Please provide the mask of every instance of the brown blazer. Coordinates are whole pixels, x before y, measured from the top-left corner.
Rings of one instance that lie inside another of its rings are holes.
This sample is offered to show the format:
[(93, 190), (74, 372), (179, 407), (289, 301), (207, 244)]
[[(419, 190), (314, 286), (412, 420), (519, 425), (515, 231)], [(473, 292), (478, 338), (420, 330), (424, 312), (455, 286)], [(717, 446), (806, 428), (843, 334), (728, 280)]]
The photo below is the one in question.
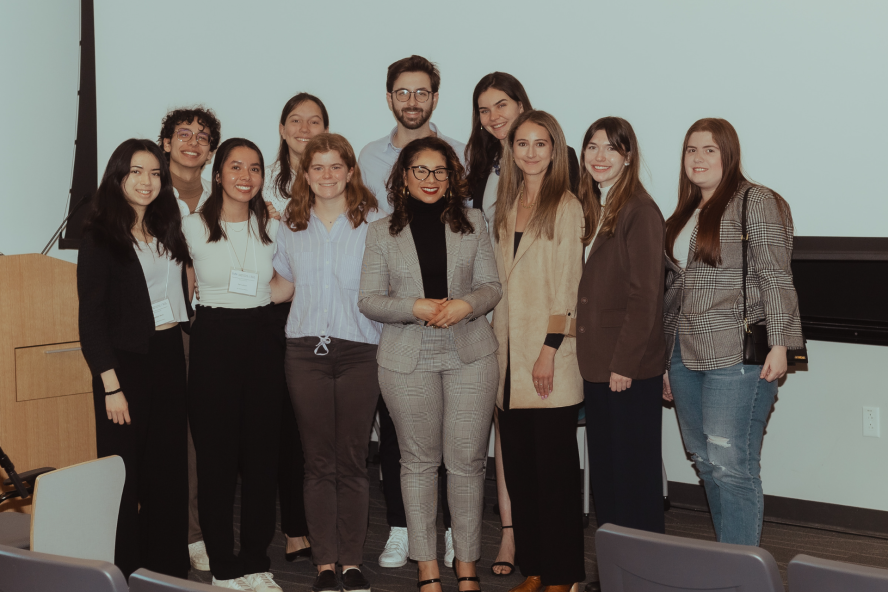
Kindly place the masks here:
[(644, 189), (639, 187), (620, 210), (613, 236), (599, 234), (595, 239), (588, 258), (585, 263), (578, 293), (577, 318), (577, 350), (580, 370), (585, 381), (601, 383), (609, 382), (611, 372), (633, 379), (644, 379), (662, 375), (666, 367), (666, 347), (663, 329), (663, 319), (665, 222), (658, 206)]
[[(524, 235), (514, 256), (514, 232), (518, 205), (518, 199), (508, 215), (507, 233), (495, 248), (496, 263), (502, 290), (502, 298), (494, 311), (493, 331), (499, 343), (497, 354), (500, 372), (497, 406), (503, 409), (503, 391), (507, 362), (511, 363), (510, 408), (558, 408), (580, 403), (583, 399), (582, 379), (577, 364), (575, 339), (569, 336), (564, 339), (555, 356), (553, 391), (547, 399), (541, 399), (535, 391), (531, 372), (549, 332), (569, 332), (570, 322), (576, 315), (577, 289), (582, 271), (581, 265), (582, 207), (573, 194), (565, 194), (557, 212), (553, 239), (549, 240), (544, 236)], [(549, 323), (561, 321), (557, 330)]]

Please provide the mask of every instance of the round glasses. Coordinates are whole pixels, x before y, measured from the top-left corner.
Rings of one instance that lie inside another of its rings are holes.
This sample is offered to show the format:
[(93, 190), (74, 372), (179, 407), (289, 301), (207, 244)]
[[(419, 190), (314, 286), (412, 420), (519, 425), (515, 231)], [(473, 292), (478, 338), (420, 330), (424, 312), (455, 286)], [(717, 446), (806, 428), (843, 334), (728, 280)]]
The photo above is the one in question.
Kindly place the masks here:
[(426, 180), (430, 175), (434, 175), (434, 178), (438, 181), (447, 181), (452, 170), (444, 168), (441, 168), (433, 170), (427, 168), (423, 166), (412, 166), (409, 167), (412, 171), (415, 178), (420, 181)]
[(413, 95), (418, 103), (423, 103), (428, 101), (432, 94), (430, 91), (422, 89), (414, 91), (410, 91), (406, 89), (400, 89), (392, 92), (391, 94), (400, 102), (406, 102), (409, 100), (411, 95)]
[[(195, 135), (193, 131), (183, 128), (176, 131), (176, 136), (180, 142), (188, 142)], [(196, 134), (198, 145), (209, 145), (210, 139), (208, 134), (201, 132)]]

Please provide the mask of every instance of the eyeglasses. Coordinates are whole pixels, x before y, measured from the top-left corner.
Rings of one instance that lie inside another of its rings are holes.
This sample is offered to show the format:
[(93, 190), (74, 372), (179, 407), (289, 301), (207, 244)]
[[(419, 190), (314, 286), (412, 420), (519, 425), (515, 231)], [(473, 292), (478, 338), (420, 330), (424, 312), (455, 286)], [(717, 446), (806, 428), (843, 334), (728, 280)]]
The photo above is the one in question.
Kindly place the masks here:
[[(193, 131), (183, 128), (176, 131), (176, 136), (180, 142), (188, 142), (195, 135)], [(197, 134), (197, 138), (198, 144), (204, 146), (209, 145), (210, 139), (209, 135), (205, 133), (201, 132)]]
[(423, 103), (428, 101), (432, 94), (430, 91), (423, 89), (412, 91), (405, 89), (398, 89), (389, 94), (391, 94), (400, 102), (407, 102), (412, 94), (418, 103)]
[(437, 181), (447, 181), (451, 172), (451, 169), (442, 168), (431, 170), (423, 166), (412, 166), (409, 167), (412, 171), (415, 178), (420, 181), (426, 180), (432, 173)]

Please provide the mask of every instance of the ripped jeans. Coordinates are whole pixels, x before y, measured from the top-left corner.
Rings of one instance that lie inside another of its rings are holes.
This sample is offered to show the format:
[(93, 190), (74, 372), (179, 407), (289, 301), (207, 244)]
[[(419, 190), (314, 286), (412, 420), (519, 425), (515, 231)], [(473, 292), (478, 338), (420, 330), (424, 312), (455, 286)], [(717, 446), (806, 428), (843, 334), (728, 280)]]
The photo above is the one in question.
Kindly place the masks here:
[(683, 441), (703, 482), (718, 542), (758, 546), (763, 522), (763, 494), (760, 475), (761, 449), (766, 422), (777, 393), (778, 383), (760, 379), (761, 366), (739, 364), (715, 370), (695, 371), (687, 369), (682, 361), (679, 342), (676, 338), (669, 377)]

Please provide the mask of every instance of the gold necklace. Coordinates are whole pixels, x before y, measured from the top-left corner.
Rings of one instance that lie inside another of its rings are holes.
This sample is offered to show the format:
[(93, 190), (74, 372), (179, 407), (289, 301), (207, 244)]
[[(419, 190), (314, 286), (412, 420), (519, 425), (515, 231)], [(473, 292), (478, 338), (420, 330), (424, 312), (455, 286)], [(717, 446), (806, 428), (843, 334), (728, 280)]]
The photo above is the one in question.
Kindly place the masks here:
[(528, 205), (527, 204), (526, 193), (526, 189), (522, 191), (522, 194), (519, 199), (519, 203), (520, 201), (522, 206), (526, 209), (530, 209), (534, 207), (536, 203), (536, 201)]

